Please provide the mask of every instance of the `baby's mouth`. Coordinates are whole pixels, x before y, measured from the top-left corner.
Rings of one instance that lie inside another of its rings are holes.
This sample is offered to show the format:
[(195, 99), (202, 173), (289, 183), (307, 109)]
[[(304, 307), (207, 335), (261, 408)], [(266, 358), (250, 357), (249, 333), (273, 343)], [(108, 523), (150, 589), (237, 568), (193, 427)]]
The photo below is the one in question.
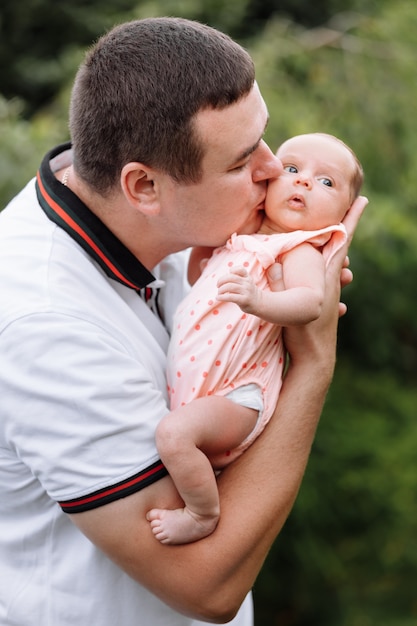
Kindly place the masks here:
[(299, 195), (294, 195), (289, 198), (288, 203), (290, 207), (295, 208), (303, 208), (305, 205), (304, 199)]

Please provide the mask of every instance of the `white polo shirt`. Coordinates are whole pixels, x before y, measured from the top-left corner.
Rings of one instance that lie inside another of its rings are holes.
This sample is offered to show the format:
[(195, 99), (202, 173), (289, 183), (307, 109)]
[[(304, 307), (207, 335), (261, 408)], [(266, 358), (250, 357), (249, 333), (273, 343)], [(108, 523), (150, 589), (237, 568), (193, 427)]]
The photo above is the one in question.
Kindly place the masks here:
[[(187, 255), (182, 253), (168, 257), (150, 274), (71, 191), (55, 179), (52, 171), (54, 159), (61, 159), (70, 146), (65, 144), (50, 152), (44, 160), (37, 177), (0, 214), (0, 623), (4, 626), (178, 626), (198, 624), (178, 614), (122, 572), (73, 526), (65, 512), (75, 513), (97, 507), (135, 492), (166, 474), (154, 444), (154, 427), (167, 411), (165, 372), (169, 325), (173, 311), (186, 290), (184, 269)], [(234, 623), (240, 626), (252, 624), (249, 599)], [(148, 295), (161, 316), (154, 315), (142, 296)], [(161, 286), (156, 299), (152, 285)]]

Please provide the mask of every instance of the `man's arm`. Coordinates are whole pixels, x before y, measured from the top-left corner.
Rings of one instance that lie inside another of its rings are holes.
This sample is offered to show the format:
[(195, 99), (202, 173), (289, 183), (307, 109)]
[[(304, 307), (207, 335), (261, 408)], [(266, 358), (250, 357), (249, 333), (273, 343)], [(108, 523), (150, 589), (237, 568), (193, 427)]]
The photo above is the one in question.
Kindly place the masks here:
[[(275, 414), (263, 433), (239, 459), (225, 469), (219, 478), (221, 517), (218, 527), (212, 535), (198, 542), (177, 546), (166, 546), (156, 540), (144, 515), (155, 506), (173, 508), (181, 505), (168, 477), (131, 496), (94, 510), (71, 516), (74, 523), (96, 544), (126, 572), (179, 612), (198, 618), (220, 623), (231, 619), (252, 586), (270, 548), (288, 516), (300, 487), (326, 394), (332, 378), (335, 361), (341, 270), (347, 250), (347, 245), (331, 260), (326, 277), (326, 295), (322, 314), (318, 320), (306, 326), (294, 327), (286, 332), (286, 341), (291, 360)], [(360, 198), (354, 204), (345, 221), (350, 241), (365, 204)]]

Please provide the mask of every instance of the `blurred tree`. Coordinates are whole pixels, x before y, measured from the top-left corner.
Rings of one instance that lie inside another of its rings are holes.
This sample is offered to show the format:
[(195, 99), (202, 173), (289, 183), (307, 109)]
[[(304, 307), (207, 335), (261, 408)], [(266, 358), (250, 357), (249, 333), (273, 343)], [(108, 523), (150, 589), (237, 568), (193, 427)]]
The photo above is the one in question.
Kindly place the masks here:
[(339, 365), (328, 399), (325, 413), (317, 435), (306, 476), (292, 513), (268, 558), (255, 587), (256, 626), (375, 626), (410, 626), (417, 623), (417, 604), (413, 579), (417, 568), (417, 475), (415, 468), (417, 433), (415, 426), (417, 391), (395, 382), (389, 375), (364, 373), (343, 361)]
[(64, 71), (59, 57), (63, 51), (76, 45), (87, 46), (107, 28), (111, 26), (121, 13), (130, 9), (135, 4), (133, 0), (59, 0), (52, 2), (48, 0), (2, 0), (0, 10), (0, 91), (7, 99), (18, 95), (25, 103), (24, 113), (29, 116), (53, 97), (69, 78), (68, 73)]
[(244, 37), (251, 35), (256, 35), (266, 21), (273, 17), (286, 18), (305, 27), (316, 27), (323, 24), (329, 20), (333, 15), (349, 11), (359, 11), (363, 14), (367, 14), (374, 11), (375, 7), (375, 0), (317, 0), (314, 2), (309, 2), (305, 0), (249, 0), (244, 21), (241, 26), (239, 36)]
[(66, 126), (66, 108), (60, 107), (60, 114), (56, 114), (57, 107), (38, 115), (30, 122), (22, 117), (23, 103), (18, 100), (7, 101), (0, 96), (0, 210), (4, 207), (9, 199), (34, 176), (39, 166), (42, 155), (54, 145), (68, 139), (68, 133), (64, 133)]
[(302, 0), (202, 0), (198, 3), (192, 0), (81, 0), (20, 0), (1, 0), (0, 13), (0, 93), (7, 98), (17, 96), (25, 102), (24, 114), (28, 117), (40, 107), (51, 100), (57, 92), (69, 79), (60, 62), (60, 56), (63, 51), (74, 46), (88, 46), (98, 36), (118, 20), (149, 15), (179, 15), (208, 23), (240, 39), (255, 36), (268, 20), (275, 15), (284, 16), (305, 26), (315, 26), (324, 22), (337, 12), (358, 9), (366, 13), (373, 5), (375, 0), (319, 0), (314, 3)]

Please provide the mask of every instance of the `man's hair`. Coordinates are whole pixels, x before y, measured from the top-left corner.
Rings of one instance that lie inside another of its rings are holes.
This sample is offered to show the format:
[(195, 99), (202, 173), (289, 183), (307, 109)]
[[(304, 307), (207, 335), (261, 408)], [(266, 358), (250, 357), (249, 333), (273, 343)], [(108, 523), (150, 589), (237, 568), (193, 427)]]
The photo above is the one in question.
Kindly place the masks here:
[(78, 174), (90, 187), (103, 194), (111, 190), (118, 182), (121, 170), (126, 163), (136, 161), (161, 170), (180, 182), (198, 182), (201, 176), (201, 165), (204, 149), (193, 127), (194, 116), (201, 110), (209, 108), (223, 108), (237, 101), (250, 92), (255, 80), (254, 64), (248, 53), (228, 36), (208, 26), (186, 19), (165, 17), (132, 21), (115, 27), (100, 39), (88, 53), (77, 74), (72, 93), (70, 109), (70, 127), (75, 167)]

